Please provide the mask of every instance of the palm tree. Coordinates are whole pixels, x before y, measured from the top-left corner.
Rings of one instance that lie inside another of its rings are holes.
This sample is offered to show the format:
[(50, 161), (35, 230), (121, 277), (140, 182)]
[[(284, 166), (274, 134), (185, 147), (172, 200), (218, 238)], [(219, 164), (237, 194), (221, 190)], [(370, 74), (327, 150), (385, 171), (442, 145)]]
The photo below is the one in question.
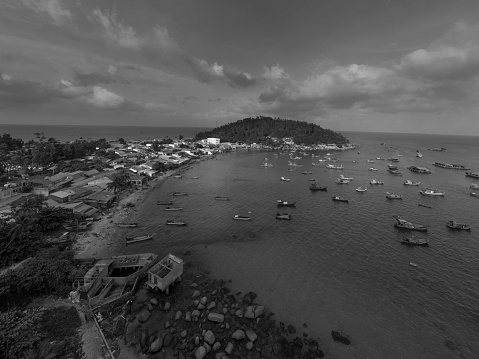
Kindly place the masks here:
[(127, 188), (131, 185), (129, 181), (129, 174), (124, 171), (121, 171), (111, 177), (112, 182), (108, 183), (107, 187), (109, 190), (113, 190), (114, 193), (116, 193)]

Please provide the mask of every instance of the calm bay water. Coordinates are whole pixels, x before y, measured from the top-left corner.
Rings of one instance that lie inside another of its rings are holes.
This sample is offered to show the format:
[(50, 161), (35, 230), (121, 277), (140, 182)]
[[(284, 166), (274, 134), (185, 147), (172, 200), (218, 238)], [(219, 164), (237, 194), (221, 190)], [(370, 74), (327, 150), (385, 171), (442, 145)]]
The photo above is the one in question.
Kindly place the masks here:
[(81, 137), (86, 140), (97, 140), (103, 138), (107, 140), (115, 140), (122, 137), (126, 140), (145, 140), (158, 138), (161, 139), (166, 137), (175, 138), (181, 135), (189, 139), (199, 132), (209, 130), (205, 128), (195, 127), (150, 127), (128, 126), (89, 126), (71, 125), (67, 126), (39, 125), (6, 125), (0, 124), (0, 134), (9, 133), (14, 138), (20, 138), (24, 140), (36, 139), (35, 133), (39, 133), (43, 132), (47, 139), (52, 137), (60, 141), (72, 141)]

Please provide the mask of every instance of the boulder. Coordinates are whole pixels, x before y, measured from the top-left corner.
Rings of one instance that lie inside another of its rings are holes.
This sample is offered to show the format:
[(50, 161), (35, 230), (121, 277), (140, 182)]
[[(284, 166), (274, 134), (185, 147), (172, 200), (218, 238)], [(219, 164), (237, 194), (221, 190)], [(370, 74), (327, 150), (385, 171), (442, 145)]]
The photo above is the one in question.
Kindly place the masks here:
[(235, 316), (242, 318), (244, 316), (244, 312), (240, 309), (238, 309), (237, 311), (236, 309)]
[(205, 333), (204, 337), (204, 341), (210, 345), (212, 345), (214, 344), (216, 339), (214, 333), (210, 330), (209, 330)]
[(163, 341), (161, 337), (157, 337), (151, 344), (150, 347), (150, 351), (151, 353), (155, 353), (162, 349), (163, 343)]
[(208, 320), (213, 321), (211, 322), (222, 323), (224, 322), (224, 315), (219, 313), (210, 312), (208, 315)]
[(249, 340), (254, 343), (255, 342), (257, 338), (257, 334), (252, 330), (251, 329), (247, 329), (246, 331), (246, 335)]
[(221, 348), (221, 343), (219, 342), (215, 342), (212, 349), (214, 350), (212, 351), (215, 351), (219, 350), (220, 346)]
[(188, 334), (186, 329), (182, 331), (180, 335), (181, 335), (182, 338), (185, 338), (187, 335)]
[(170, 321), (166, 321), (164, 325), (165, 329), (168, 329), (171, 325)]
[(146, 309), (145, 309), (139, 314), (138, 319), (138, 321), (141, 323), (145, 323), (149, 318), (151, 316), (151, 312)]
[(156, 306), (157, 304), (158, 306), (158, 302), (157, 298), (154, 298), (150, 299), (149, 303)]
[(189, 310), (187, 313), (186, 311), (185, 317), (185, 321), (190, 322), (191, 320), (191, 313)]
[(246, 313), (245, 311), (244, 316), (245, 318), (254, 319), (255, 317), (255, 311), (253, 306), (249, 306), (246, 309)]
[(253, 341), (252, 343), (251, 341), (246, 344), (246, 349), (248, 350), (252, 350), (253, 348)]
[(175, 315), (175, 321), (179, 320), (182, 316), (182, 312), (181, 311), (177, 311)]
[(197, 359), (201, 359), (205, 358), (206, 354), (206, 349), (202, 346), (200, 346), (196, 349), (195, 354), (195, 358)]
[(172, 334), (171, 333), (167, 333), (164, 335), (163, 342), (164, 347), (169, 347), (172, 342), (173, 338)]
[(197, 283), (193, 283), (189, 286), (193, 288), (197, 288), (198, 286), (198, 284)]
[(206, 306), (201, 303), (200, 302), (197, 306), (197, 309), (202, 310), (205, 308), (205, 307)]
[(193, 293), (192, 298), (193, 298), (197, 297), (201, 295), (200, 291), (197, 290)]
[(191, 314), (192, 317), (199, 317), (200, 315), (200, 314), (199, 310), (194, 310)]
[(255, 308), (254, 313), (255, 318), (257, 318), (263, 314), (264, 314), (265, 310), (265, 307), (260, 305)]
[(203, 345), (205, 348), (207, 353), (209, 353), (211, 350), (211, 346), (207, 343), (203, 343)]
[(217, 354), (216, 352), (215, 359), (222, 359), (226, 357), (226, 354), (223, 352), (218, 352)]
[(207, 297), (205, 296), (201, 298), (200, 302), (201, 304), (206, 305), (207, 301)]
[(225, 351), (227, 354), (231, 354), (234, 348), (234, 345), (230, 342), (229, 341), (226, 347)]
[(237, 330), (232, 334), (232, 338), (237, 340), (241, 340), (245, 338), (245, 332), (243, 330), (239, 329)]
[(166, 302), (164, 308), (163, 307), (164, 311), (169, 311), (171, 307), (171, 303), (170, 302)]
[(212, 301), (207, 305), (207, 309), (210, 310), (216, 307), (216, 303), (213, 301)]

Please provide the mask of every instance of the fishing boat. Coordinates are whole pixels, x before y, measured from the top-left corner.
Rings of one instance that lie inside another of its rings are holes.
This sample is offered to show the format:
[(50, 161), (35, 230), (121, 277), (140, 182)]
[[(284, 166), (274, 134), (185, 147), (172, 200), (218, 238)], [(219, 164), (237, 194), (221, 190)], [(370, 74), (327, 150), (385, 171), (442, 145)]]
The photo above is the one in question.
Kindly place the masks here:
[(392, 165), (388, 165), (387, 171), (392, 174), (401, 176), (402, 175), (400, 171), (398, 170), (397, 166)]
[(281, 177), (280, 180), (283, 181), (289, 182), (291, 180), (289, 178)]
[(404, 183), (404, 185), (417, 186), (421, 185), (420, 184), (420, 182), (416, 182), (409, 180), (405, 180)]
[(394, 226), (397, 228), (402, 229), (410, 230), (423, 231), (427, 231), (427, 227), (423, 225), (414, 224), (399, 217), (397, 217), (396, 220), (397, 221)]
[(337, 178), (335, 182), (335, 183), (342, 184), (350, 184), (348, 183), (352, 180), (347, 179)]
[(361, 186), (355, 189), (357, 190), (355, 191), (360, 192), (366, 192), (367, 190), (367, 188), (365, 187), (361, 187)]
[(166, 225), (183, 226), (187, 226), (187, 223), (182, 221), (172, 220), (167, 220), (166, 223)]
[(171, 201), (159, 201), (158, 199), (157, 204), (158, 205), (171, 205), (174, 203)]
[(386, 198), (389, 199), (402, 199), (402, 195), (395, 194), (391, 192), (386, 192)]
[(291, 220), (291, 214), (287, 213), (277, 213), (275, 218), (277, 219), (284, 220)]
[(327, 191), (327, 187), (325, 186), (319, 186), (315, 183), (313, 183), (312, 185), (311, 183), (310, 190), (315, 191)]
[(236, 215), (232, 218), (235, 220), (237, 220), (250, 221), (251, 219), (251, 217), (247, 216)]
[(408, 167), (407, 168), (411, 171), (416, 173), (425, 174), (430, 174), (431, 172), (428, 168), (424, 167), (412, 166)]
[(379, 170), (373, 167), (371, 167), (367, 169), (370, 171), (377, 171)]
[(467, 177), (478, 178), (479, 180), (479, 172), (466, 172), (465, 175)]
[(384, 185), (384, 182), (383, 181), (379, 181), (375, 179), (372, 179), (370, 182), (371, 185)]
[(222, 201), (228, 201), (231, 199), (228, 197), (222, 196), (219, 196), (215, 197), (215, 200)]
[(189, 194), (186, 192), (175, 192), (174, 191), (173, 196), (186, 196)]
[(348, 199), (343, 198), (339, 196), (333, 196), (332, 199), (334, 201), (343, 202), (347, 202), (345, 203), (349, 202)]
[(418, 203), (418, 206), (429, 208), (432, 208), (432, 206), (426, 204), (420, 203)]
[(423, 195), (432, 196), (444, 196), (445, 194), (445, 193), (440, 191), (436, 189), (430, 188), (422, 190), (419, 192)]
[(413, 267), (417, 267), (418, 265), (414, 262), (409, 262), (409, 265)]
[(296, 202), (290, 202), (279, 200), (277, 200), (277, 206), (280, 207), (295, 207)]
[(163, 210), (168, 211), (180, 211), (184, 209), (181, 207), (167, 207)]
[(473, 183), (475, 184), (471, 184), (470, 187), (472, 189), (479, 189), (479, 184)]
[(122, 228), (127, 227), (136, 227), (139, 225), (136, 223), (117, 223), (117, 226)]
[(474, 197), (479, 197), (479, 193), (471, 192), (470, 195)]
[(469, 225), (455, 221), (451, 220), (446, 222), (446, 226), (451, 229), (460, 230), (466, 230), (470, 231), (471, 229)]
[(339, 177), (340, 179), (352, 181), (354, 179), (351, 177), (347, 177), (341, 174), (340, 176), (339, 174)]
[(148, 234), (150, 235), (146, 235), (134, 237), (130, 236), (126, 237), (126, 244), (134, 243), (136, 242), (140, 242), (152, 239), (154, 235), (155, 234)]
[(428, 246), (428, 239), (426, 238), (417, 238), (413, 236), (409, 236), (411, 237), (404, 237), (401, 241), (402, 244), (411, 245), (419, 245)]
[(464, 165), (455, 164), (451, 164), (445, 163), (447, 164), (436, 162), (432, 164), (434, 165), (434, 166), (448, 169), (463, 170), (470, 170), (470, 168), (468, 168)]

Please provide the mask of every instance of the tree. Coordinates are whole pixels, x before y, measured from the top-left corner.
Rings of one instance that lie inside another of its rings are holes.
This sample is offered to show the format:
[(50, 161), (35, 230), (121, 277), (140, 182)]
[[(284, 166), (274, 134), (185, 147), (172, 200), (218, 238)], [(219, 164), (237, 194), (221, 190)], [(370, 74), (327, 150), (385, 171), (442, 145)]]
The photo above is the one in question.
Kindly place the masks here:
[(120, 172), (112, 176), (111, 180), (113, 181), (107, 184), (107, 189), (111, 190), (115, 193), (116, 193), (125, 189), (129, 187), (131, 184), (129, 181), (129, 175), (128, 173), (124, 171), (120, 171)]

